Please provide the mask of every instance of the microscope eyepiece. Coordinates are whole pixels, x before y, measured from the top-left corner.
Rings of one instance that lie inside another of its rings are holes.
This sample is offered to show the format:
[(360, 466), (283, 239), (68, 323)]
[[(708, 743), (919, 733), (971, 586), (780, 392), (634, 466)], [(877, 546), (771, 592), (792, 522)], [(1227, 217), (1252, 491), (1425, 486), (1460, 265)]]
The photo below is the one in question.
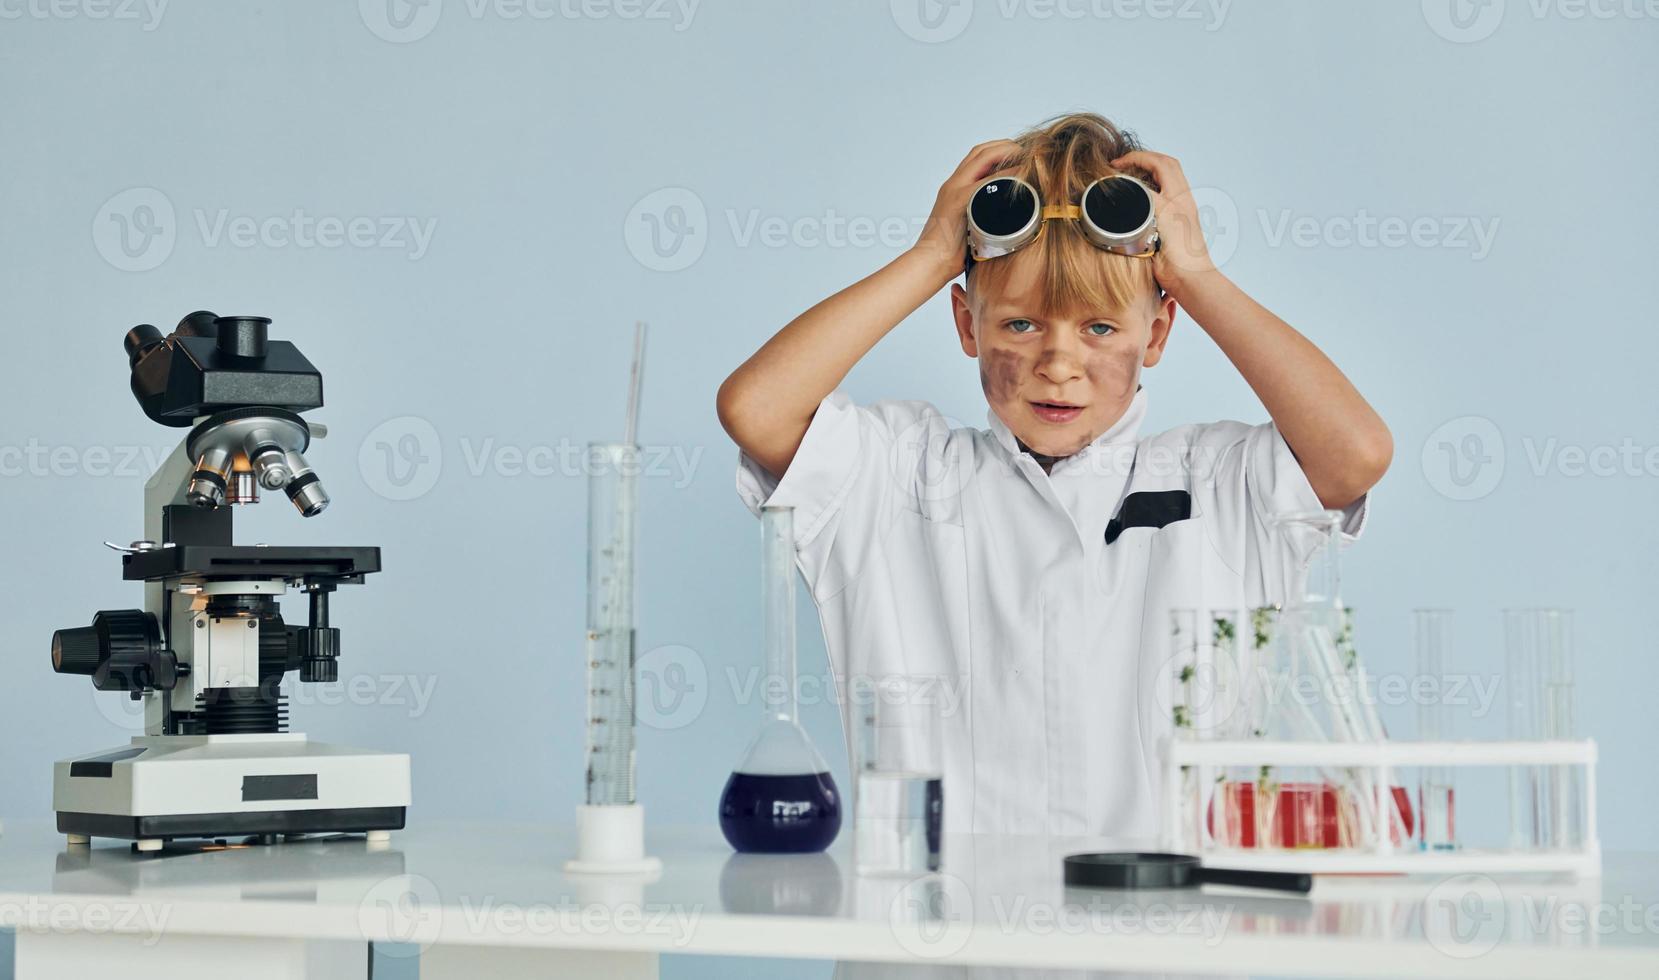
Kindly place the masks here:
[(216, 334), (216, 346), (219, 352), (234, 359), (253, 360), (264, 358), (267, 353), (269, 318), (248, 316), (217, 317), (215, 322)]
[(129, 359), (129, 366), (136, 364), (146, 352), (157, 346), (162, 345), (165, 341), (158, 328), (149, 324), (139, 324), (128, 331), (124, 338), (123, 344)]

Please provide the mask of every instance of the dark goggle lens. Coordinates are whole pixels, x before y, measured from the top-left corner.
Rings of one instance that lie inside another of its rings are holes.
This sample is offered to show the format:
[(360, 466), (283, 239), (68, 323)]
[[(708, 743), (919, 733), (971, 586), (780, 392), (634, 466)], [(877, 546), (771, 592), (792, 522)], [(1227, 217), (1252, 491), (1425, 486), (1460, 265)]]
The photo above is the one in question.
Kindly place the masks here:
[(1144, 189), (1132, 181), (1124, 179), (1106, 179), (1091, 185), (1084, 197), (1083, 207), (1089, 219), (1096, 227), (1109, 234), (1128, 235), (1141, 229), (1152, 215), (1152, 199)]
[(970, 206), (970, 214), (975, 225), (985, 234), (998, 237), (1012, 235), (1020, 231), (1030, 223), (1035, 213), (1036, 201), (1034, 194), (1023, 184), (1010, 178), (1003, 178), (986, 183), (977, 190)]

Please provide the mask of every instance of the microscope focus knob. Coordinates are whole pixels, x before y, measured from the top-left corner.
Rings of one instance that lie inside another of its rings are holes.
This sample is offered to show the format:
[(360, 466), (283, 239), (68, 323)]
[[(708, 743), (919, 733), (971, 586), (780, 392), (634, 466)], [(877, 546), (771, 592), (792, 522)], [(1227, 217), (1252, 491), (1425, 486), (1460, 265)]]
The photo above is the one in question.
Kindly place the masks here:
[(95, 689), (109, 691), (139, 691), (153, 687), (171, 689), (176, 682), (178, 665), (174, 655), (162, 647), (158, 621), (152, 614), (139, 610), (108, 610), (97, 613), (91, 626), (58, 630), (54, 634), (52, 645), (53, 666), (57, 672), (92, 676)]
[(299, 627), (294, 630), (296, 643), (301, 660), (300, 667), (300, 680), (306, 683), (335, 683), (338, 679), (338, 659), (340, 651), (340, 630), (336, 628)]
[(55, 672), (67, 674), (92, 675), (102, 661), (101, 646), (96, 626), (60, 629), (54, 633), (52, 641), (52, 663)]

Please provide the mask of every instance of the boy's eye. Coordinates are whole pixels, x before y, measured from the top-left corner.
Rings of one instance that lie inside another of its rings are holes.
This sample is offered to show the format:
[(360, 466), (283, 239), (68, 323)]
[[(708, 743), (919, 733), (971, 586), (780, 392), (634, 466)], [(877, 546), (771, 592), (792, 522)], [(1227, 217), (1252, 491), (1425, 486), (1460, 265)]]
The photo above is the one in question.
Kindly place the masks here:
[(1009, 331), (1018, 334), (1022, 334), (1027, 333), (1033, 330), (1035, 325), (1030, 321), (1026, 319), (1015, 319), (1010, 321), (1005, 325)]
[(1104, 337), (1116, 332), (1116, 327), (1108, 323), (1094, 323), (1087, 328), (1094, 336)]

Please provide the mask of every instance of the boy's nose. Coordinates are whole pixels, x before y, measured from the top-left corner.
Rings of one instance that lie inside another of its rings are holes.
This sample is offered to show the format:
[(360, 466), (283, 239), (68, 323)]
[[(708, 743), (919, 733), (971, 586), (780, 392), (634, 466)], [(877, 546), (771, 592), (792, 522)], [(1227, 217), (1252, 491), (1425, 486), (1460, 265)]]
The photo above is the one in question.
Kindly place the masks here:
[(1036, 373), (1047, 382), (1058, 384), (1081, 378), (1084, 374), (1081, 359), (1072, 346), (1062, 341), (1056, 342), (1052, 341), (1045, 345), (1036, 366)]

